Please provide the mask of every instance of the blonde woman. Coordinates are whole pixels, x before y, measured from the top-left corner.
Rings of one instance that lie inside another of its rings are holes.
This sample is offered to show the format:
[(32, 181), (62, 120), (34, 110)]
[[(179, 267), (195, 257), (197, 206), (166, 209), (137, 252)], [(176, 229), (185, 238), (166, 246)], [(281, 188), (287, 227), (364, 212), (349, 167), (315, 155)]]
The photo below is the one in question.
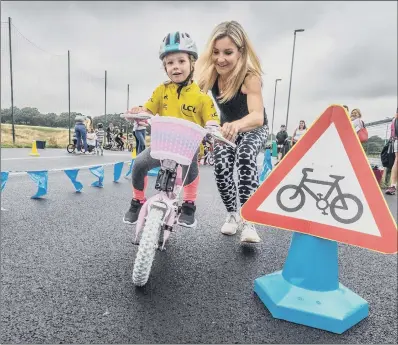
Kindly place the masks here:
[(268, 134), (267, 120), (261, 92), (262, 83), (261, 78), (262, 71), (259, 60), (246, 33), (240, 24), (234, 21), (220, 23), (214, 30), (204, 52), (198, 60), (196, 78), (201, 89), (206, 93), (210, 90), (220, 110), (221, 116), (221, 132), (225, 138), (237, 144), (236, 150), (222, 143), (216, 143), (214, 148), (215, 162), (215, 176), (218, 189), (228, 213), (227, 219), (221, 229), (222, 234), (234, 235), (238, 229), (242, 229), (241, 242), (261, 242), (254, 225), (240, 220), (237, 208), (237, 196), (236, 187), (233, 176), (234, 167), (236, 163), (238, 176), (238, 195), (242, 206), (259, 186), (259, 182), (256, 161), (259, 151), (266, 141)]
[(362, 120), (362, 116), (361, 111), (357, 108), (356, 108), (351, 111), (351, 113), (350, 118), (353, 126), (356, 132), (358, 133), (358, 131), (364, 127), (364, 123)]

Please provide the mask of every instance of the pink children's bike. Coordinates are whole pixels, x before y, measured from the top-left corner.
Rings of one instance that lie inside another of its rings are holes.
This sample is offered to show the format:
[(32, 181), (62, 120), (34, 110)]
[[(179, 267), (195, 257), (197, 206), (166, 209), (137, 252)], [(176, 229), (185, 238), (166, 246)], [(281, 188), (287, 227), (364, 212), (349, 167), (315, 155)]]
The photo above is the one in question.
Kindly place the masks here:
[(154, 159), (158, 159), (162, 163), (155, 184), (155, 189), (160, 192), (148, 199), (142, 207), (136, 225), (134, 244), (138, 244), (138, 236), (142, 233), (134, 265), (132, 277), (135, 286), (144, 286), (148, 281), (157, 249), (163, 251), (179, 215), (180, 209), (180, 196), (186, 176), (183, 181), (181, 165), (190, 166), (204, 136), (209, 134), (216, 140), (235, 147), (236, 145), (223, 138), (214, 125), (204, 128), (192, 122), (174, 117), (156, 116), (142, 114), (124, 114), (124, 118), (137, 120), (150, 119), (151, 125), (151, 155)]

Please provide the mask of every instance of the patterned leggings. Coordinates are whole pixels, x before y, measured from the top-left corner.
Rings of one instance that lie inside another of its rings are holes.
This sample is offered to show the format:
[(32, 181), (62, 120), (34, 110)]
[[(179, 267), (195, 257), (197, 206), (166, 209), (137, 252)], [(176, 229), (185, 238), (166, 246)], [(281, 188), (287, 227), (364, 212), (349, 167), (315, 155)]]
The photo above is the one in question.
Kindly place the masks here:
[(215, 171), (216, 183), (221, 197), (228, 212), (237, 212), (236, 185), (233, 176), (234, 165), (236, 160), (236, 164), (238, 175), (238, 192), (241, 205), (243, 205), (257, 189), (259, 185), (259, 180), (257, 168), (257, 156), (260, 150), (266, 142), (268, 134), (268, 127), (264, 126), (248, 132), (238, 134), (236, 141), (237, 146), (235, 150), (226, 144), (216, 142), (214, 150), (215, 164)]

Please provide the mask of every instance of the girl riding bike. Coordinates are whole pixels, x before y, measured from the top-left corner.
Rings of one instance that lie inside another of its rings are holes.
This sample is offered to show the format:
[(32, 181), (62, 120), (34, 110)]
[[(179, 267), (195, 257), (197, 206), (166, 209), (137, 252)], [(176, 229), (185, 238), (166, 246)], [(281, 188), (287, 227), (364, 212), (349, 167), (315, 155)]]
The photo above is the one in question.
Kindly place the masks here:
[[(201, 91), (196, 83), (192, 80), (195, 62), (198, 56), (196, 45), (188, 33), (178, 31), (167, 34), (160, 45), (159, 57), (170, 80), (158, 86), (154, 91), (150, 99), (145, 103), (144, 107), (134, 107), (128, 112), (135, 114), (145, 112), (155, 115), (176, 117), (193, 122), (201, 126), (219, 124), (219, 119), (211, 97)], [(136, 224), (141, 207), (145, 202), (145, 190), (147, 182), (147, 174), (149, 170), (160, 166), (160, 161), (151, 157), (149, 147), (136, 157), (132, 172), (133, 197), (129, 209), (122, 220), (127, 224)], [(185, 180), (181, 213), (178, 219), (178, 224), (187, 227), (194, 227), (197, 223), (195, 218), (197, 190), (199, 182), (199, 171), (196, 153), (191, 165), (183, 167), (183, 176), (188, 175)]]

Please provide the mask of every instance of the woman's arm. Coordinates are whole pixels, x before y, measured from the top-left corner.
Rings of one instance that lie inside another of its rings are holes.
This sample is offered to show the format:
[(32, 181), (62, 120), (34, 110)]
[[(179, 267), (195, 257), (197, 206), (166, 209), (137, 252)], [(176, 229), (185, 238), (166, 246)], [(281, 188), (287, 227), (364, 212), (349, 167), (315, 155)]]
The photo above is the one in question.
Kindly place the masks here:
[(261, 92), (261, 81), (259, 77), (255, 76), (247, 76), (242, 87), (242, 92), (247, 94), (247, 103), (249, 114), (243, 118), (239, 120), (229, 123), (225, 123), (221, 129), (221, 131), (224, 137), (229, 140), (233, 140), (239, 132), (247, 132), (256, 128), (263, 126), (264, 122), (264, 109), (263, 100)]

